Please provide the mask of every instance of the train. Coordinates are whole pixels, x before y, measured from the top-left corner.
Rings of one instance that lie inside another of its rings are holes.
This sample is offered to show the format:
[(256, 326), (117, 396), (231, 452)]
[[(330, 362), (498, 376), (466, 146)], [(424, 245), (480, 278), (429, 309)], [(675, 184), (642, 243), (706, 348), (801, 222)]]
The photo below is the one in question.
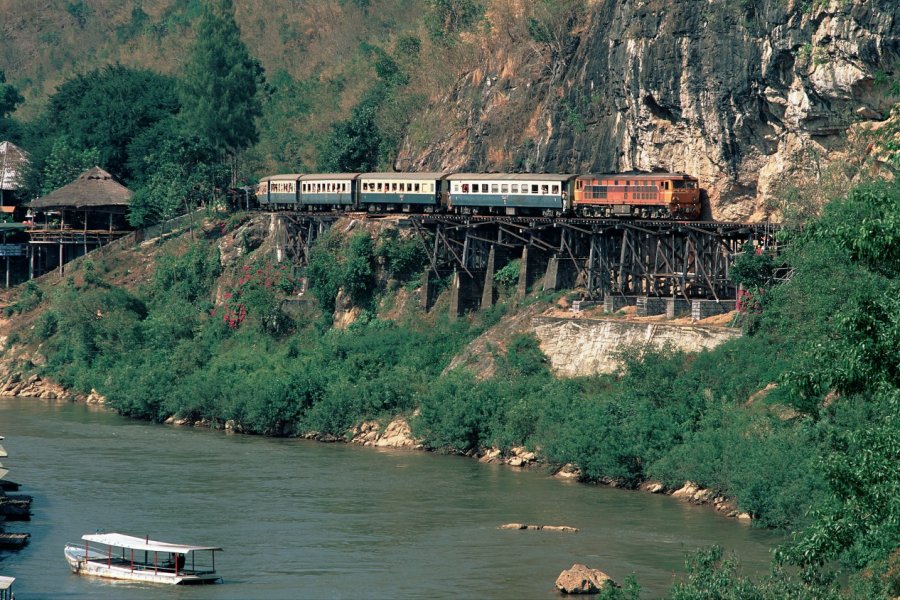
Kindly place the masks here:
[(424, 213), (435, 214), (564, 217), (587, 217), (696, 220), (701, 216), (701, 191), (696, 178), (684, 173), (556, 174), (542, 173), (383, 172), (375, 173), (282, 174), (263, 177), (255, 190), (260, 209), (312, 212)]

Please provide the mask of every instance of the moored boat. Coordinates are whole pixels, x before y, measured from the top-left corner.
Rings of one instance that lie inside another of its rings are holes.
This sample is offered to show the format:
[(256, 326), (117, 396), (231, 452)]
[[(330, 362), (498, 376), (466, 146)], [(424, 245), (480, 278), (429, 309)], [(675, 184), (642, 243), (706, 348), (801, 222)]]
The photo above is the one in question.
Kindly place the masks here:
[(174, 544), (116, 533), (99, 533), (82, 536), (83, 543), (66, 545), (64, 555), (71, 569), (76, 574), (122, 580), (170, 584), (195, 584), (220, 582), (222, 578), (215, 572), (215, 552), (223, 549), (218, 547)]

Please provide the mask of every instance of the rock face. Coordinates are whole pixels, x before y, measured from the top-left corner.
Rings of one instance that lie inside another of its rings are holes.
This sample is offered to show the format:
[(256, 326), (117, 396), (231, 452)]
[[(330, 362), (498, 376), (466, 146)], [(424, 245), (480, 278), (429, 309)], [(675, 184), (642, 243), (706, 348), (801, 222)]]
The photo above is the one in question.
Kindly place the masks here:
[[(463, 75), (450, 93), (437, 99), (429, 111), (461, 126), (435, 143), (406, 147), (396, 166), (403, 168), (458, 168), (464, 170), (537, 170), (569, 172), (605, 172), (635, 169), (684, 171), (697, 175), (710, 197), (713, 215), (723, 219), (763, 218), (767, 211), (764, 201), (775, 194), (777, 187), (814, 163), (815, 169), (858, 153), (847, 142), (849, 130), (856, 124), (885, 118), (893, 101), (884, 74), (895, 74), (900, 51), (900, 15), (896, 0), (826, 0), (818, 3), (795, 0), (638, 0), (634, 2), (592, 1), (584, 14), (571, 16), (568, 27), (551, 41), (529, 44), (527, 32), (519, 31), (532, 10), (525, 1), (503, 0), (504, 11), (494, 6), (491, 39), (482, 42), (479, 63)], [(520, 40), (517, 46), (500, 47), (506, 39)]]
[(560, 591), (567, 594), (594, 594), (609, 586), (617, 587), (613, 579), (601, 571), (596, 569), (592, 569), (582, 564), (575, 564), (569, 569), (562, 571), (556, 581), (556, 588)]
[(612, 320), (563, 319), (548, 317), (538, 317), (533, 320), (533, 331), (540, 341), (541, 350), (548, 356), (552, 369), (560, 376), (571, 377), (613, 373), (621, 367), (620, 352), (628, 347), (653, 348), (660, 349), (668, 346), (680, 350), (695, 352), (713, 348), (740, 335), (739, 331), (725, 328), (693, 326), (681, 326), (658, 323), (640, 323)]

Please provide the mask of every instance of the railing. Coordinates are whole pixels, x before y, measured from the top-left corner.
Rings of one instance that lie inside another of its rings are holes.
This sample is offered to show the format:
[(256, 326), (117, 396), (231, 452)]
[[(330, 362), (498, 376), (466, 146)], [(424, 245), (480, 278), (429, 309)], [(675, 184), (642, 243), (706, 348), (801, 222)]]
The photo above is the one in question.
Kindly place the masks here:
[[(204, 564), (196, 565), (194, 553), (190, 553), (191, 563), (186, 562), (187, 555), (183, 555), (167, 552), (134, 550), (100, 544), (70, 543), (65, 550), (80, 563), (86, 562), (101, 566), (112, 567), (134, 571), (152, 572), (156, 574), (193, 576), (215, 574), (215, 567)], [(184, 562), (176, 565), (177, 556), (181, 556)]]
[[(159, 224), (129, 232), (119, 232), (117, 238), (65, 263), (64, 269), (73, 267), (85, 260), (92, 260), (118, 249), (122, 249), (134, 246), (148, 240), (160, 237), (185, 225), (207, 213), (207, 208), (203, 207), (192, 213), (182, 215)], [(61, 277), (58, 268), (34, 278), (36, 280), (50, 280)], [(83, 234), (84, 230), (73, 230), (73, 234)], [(98, 243), (99, 239), (92, 242)]]

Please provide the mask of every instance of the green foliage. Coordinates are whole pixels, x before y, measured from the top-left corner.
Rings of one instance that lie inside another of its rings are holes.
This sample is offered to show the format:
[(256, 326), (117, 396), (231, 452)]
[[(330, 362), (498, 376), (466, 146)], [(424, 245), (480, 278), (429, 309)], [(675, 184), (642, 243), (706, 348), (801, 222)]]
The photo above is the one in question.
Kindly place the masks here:
[(513, 260), (499, 270), (494, 275), (494, 281), (507, 289), (510, 289), (517, 285), (520, 277), (521, 261), (517, 260)]
[(364, 172), (376, 170), (381, 144), (381, 137), (376, 121), (376, 112), (379, 102), (374, 93), (354, 108), (349, 119), (332, 124), (330, 133), (319, 149), (320, 154), (318, 168), (323, 171), (342, 172)]
[(96, 163), (118, 177), (129, 179), (132, 171), (126, 166), (130, 158), (128, 148), (133, 140), (160, 121), (178, 112), (179, 106), (174, 90), (175, 84), (172, 78), (144, 70), (133, 69), (119, 65), (110, 65), (70, 79), (62, 84), (51, 98), (44, 119), (40, 125), (40, 135), (65, 138), (74, 152), (81, 152), (93, 147), (99, 154)]
[(50, 154), (46, 160), (43, 172), (41, 194), (47, 194), (73, 181), (85, 171), (99, 164), (100, 160), (100, 152), (96, 148), (92, 148), (80, 150), (76, 149), (73, 142), (65, 138), (58, 138), (53, 144)]
[(194, 210), (197, 206), (214, 204), (218, 193), (227, 184), (229, 175), (227, 168), (217, 160), (215, 148), (195, 137), (175, 137), (164, 141), (160, 147), (145, 159), (145, 169), (149, 174), (147, 181), (135, 193), (129, 204), (129, 222), (136, 227), (146, 227)]
[(84, 29), (88, 19), (91, 16), (92, 12), (91, 8), (82, 0), (68, 3), (66, 7), (67, 12), (71, 15), (81, 29)]
[(419, 278), (428, 261), (427, 255), (419, 239), (412, 236), (402, 239), (395, 228), (384, 229), (379, 237), (375, 252), (376, 256), (381, 260), (385, 273), (390, 277), (401, 282), (411, 281)]
[(24, 102), (24, 99), (17, 88), (6, 82), (6, 76), (4, 71), (0, 69), (0, 121), (6, 118), (15, 111), (18, 105)]
[(4, 308), (4, 315), (8, 317), (14, 314), (28, 312), (40, 305), (44, 298), (44, 292), (35, 282), (30, 280), (23, 285), (20, 290), (16, 301), (8, 306)]
[(447, 45), (451, 45), (457, 41), (461, 33), (477, 25), (485, 18), (485, 6), (477, 0), (428, 0), (428, 9), (425, 16), (425, 23), (426, 29), (431, 39), (436, 42)]
[(206, 247), (201, 243), (195, 243), (183, 254), (179, 256), (164, 254), (158, 258), (149, 292), (161, 304), (174, 300), (185, 302), (204, 310), (209, 307), (210, 299), (209, 292), (212, 285), (221, 272), (218, 250)]
[(345, 250), (340, 236), (329, 234), (317, 241), (311, 252), (307, 270), (311, 292), (317, 299), (324, 313), (328, 314), (333, 313), (338, 292), (342, 290), (353, 305), (369, 309), (373, 300), (376, 287), (375, 270), (375, 252), (371, 237), (363, 231), (350, 237)]
[(182, 102), (182, 116), (187, 126), (206, 142), (224, 154), (233, 155), (257, 142), (259, 138), (256, 120), (262, 113), (258, 89), (263, 83), (263, 70), (258, 60), (252, 57), (241, 39), (240, 31), (234, 19), (232, 0), (207, 0), (196, 28), (197, 35), (186, 65), (183, 78), (180, 83), (180, 95)]
[(142, 34), (147, 31), (151, 22), (148, 14), (139, 6), (136, 6), (132, 9), (130, 21), (124, 24), (117, 26), (116, 31), (117, 39), (122, 43), (126, 42)]
[(735, 261), (729, 272), (729, 277), (731, 281), (748, 289), (759, 288), (767, 284), (772, 276), (775, 266), (772, 254), (764, 252), (756, 253), (749, 244), (743, 248), (742, 252)]

